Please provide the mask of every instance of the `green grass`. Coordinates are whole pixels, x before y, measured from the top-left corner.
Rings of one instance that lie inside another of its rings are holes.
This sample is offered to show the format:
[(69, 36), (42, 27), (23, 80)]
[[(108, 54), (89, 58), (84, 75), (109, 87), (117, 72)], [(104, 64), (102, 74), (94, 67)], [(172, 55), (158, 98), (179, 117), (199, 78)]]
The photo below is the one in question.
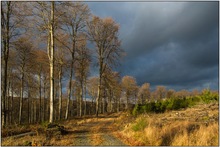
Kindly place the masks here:
[(142, 119), (137, 120), (137, 122), (132, 126), (132, 130), (136, 132), (137, 131), (141, 131), (145, 129), (147, 125), (147, 123), (146, 119), (140, 118)]

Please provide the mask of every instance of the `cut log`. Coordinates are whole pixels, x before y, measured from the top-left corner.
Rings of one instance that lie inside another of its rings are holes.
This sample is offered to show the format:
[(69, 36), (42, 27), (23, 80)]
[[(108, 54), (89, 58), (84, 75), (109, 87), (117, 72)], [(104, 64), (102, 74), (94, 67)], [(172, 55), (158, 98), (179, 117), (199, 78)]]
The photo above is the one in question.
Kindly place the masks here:
[(29, 136), (27, 135), (31, 136), (36, 135), (36, 132), (26, 132), (28, 133), (18, 134), (20, 135), (10, 136), (16, 139), (17, 138), (24, 137), (25, 136)]
[(11, 138), (16, 139), (16, 138), (20, 138), (25, 136), (29, 136), (27, 135), (32, 136), (38, 134), (35, 132), (26, 132), (28, 133), (24, 133), (12, 136), (8, 137), (2, 138), (3, 140)]

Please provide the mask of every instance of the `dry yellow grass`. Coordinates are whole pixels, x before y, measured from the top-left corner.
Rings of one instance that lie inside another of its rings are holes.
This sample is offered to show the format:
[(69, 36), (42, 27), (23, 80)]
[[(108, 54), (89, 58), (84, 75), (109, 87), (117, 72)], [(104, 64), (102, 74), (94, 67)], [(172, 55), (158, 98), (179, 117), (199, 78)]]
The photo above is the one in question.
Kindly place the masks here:
[[(124, 134), (123, 135), (124, 139), (129, 140), (129, 144), (132, 145), (139, 145), (156, 146), (162, 145), (183, 146), (216, 146), (219, 144), (218, 141), (218, 123), (214, 123), (209, 125), (210, 126), (201, 125), (197, 125), (200, 127), (196, 128), (196, 124), (189, 123), (188, 121), (183, 121), (181, 122), (175, 122), (171, 125), (168, 125), (161, 127), (153, 125), (149, 125), (142, 131), (135, 132), (129, 127), (120, 133)], [(192, 128), (195, 127), (195, 131), (191, 130), (190, 132), (190, 128)]]
[(192, 133), (188, 133), (186, 130), (181, 134), (176, 135), (173, 140), (171, 145), (176, 146), (186, 145), (193, 146), (217, 146), (219, 144), (218, 139), (219, 135), (218, 134), (218, 125), (219, 124), (215, 123), (208, 126), (203, 126), (205, 125), (200, 126), (200, 128)]
[[(170, 146), (218, 146), (219, 144), (218, 139), (219, 135), (218, 120), (218, 104), (210, 104), (208, 105), (200, 105), (193, 108), (189, 108), (185, 110), (168, 112), (161, 114), (157, 114), (141, 115), (132, 122), (125, 124), (123, 130), (119, 133), (117, 133), (117, 136), (124, 140), (127, 144), (132, 145), (158, 146), (163, 145)], [(125, 115), (120, 118), (126, 121), (126, 119), (130, 119), (132, 118)], [(123, 120), (118, 120), (119, 123)]]
[(38, 146), (43, 146), (45, 141), (45, 137), (43, 136), (24, 136), (26, 137), (16, 138), (18, 139), (10, 138), (7, 139), (1, 142), (3, 143), (0, 145), (5, 146), (23, 146), (28, 142), (32, 142), (33, 145), (34, 141), (37, 145)]

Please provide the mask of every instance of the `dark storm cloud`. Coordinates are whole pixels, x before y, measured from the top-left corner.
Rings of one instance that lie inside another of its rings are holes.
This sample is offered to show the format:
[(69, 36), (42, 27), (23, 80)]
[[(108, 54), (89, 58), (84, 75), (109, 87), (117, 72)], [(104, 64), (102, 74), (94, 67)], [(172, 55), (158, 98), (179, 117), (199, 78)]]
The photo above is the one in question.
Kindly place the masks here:
[(104, 17), (111, 16), (121, 25), (120, 36), (122, 40), (122, 48), (126, 51), (127, 55), (122, 61), (122, 66), (118, 69), (123, 75), (130, 75), (135, 77), (139, 85), (148, 82), (153, 86), (160, 85), (164, 85), (174, 89), (183, 89), (203, 88), (208, 85), (212, 88), (217, 89), (218, 83), (218, 2), (148, 2), (130, 3), (126, 2), (118, 3), (106, 3), (97, 3), (89, 4), (92, 11), (97, 15)]
[(136, 17), (133, 22), (135, 27), (131, 31), (129, 35), (127, 35), (125, 46), (131, 54), (128, 55), (132, 56), (136, 56), (140, 54), (147, 53), (153, 50), (157, 47), (170, 42), (175, 42), (185, 44), (190, 44), (206, 40), (212, 31), (218, 27), (218, 7), (217, 3), (209, 3), (205, 2), (197, 3), (190, 2), (188, 3), (144, 3), (138, 12)]

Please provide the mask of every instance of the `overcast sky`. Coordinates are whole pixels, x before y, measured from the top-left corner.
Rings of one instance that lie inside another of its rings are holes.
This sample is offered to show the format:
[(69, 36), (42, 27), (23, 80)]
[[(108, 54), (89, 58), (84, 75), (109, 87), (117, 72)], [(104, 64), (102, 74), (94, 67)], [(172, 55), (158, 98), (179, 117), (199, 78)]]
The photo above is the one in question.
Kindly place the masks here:
[(218, 2), (87, 2), (93, 14), (102, 17), (102, 18), (110, 16), (118, 23), (120, 24), (120, 38), (122, 42), (122, 47), (127, 54), (128, 55), (121, 60), (121, 66), (117, 69), (121, 74), (121, 76), (128, 75), (135, 77), (137, 81), (138, 85), (140, 85), (146, 82), (150, 83), (153, 88), (158, 85), (163, 85), (167, 87), (167, 89), (171, 88), (177, 90), (184, 89), (191, 90), (196, 88), (200, 90), (209, 87), (216, 90), (218, 89), (218, 60), (219, 54), (218, 49), (218, 21), (219, 17), (218, 6)]

